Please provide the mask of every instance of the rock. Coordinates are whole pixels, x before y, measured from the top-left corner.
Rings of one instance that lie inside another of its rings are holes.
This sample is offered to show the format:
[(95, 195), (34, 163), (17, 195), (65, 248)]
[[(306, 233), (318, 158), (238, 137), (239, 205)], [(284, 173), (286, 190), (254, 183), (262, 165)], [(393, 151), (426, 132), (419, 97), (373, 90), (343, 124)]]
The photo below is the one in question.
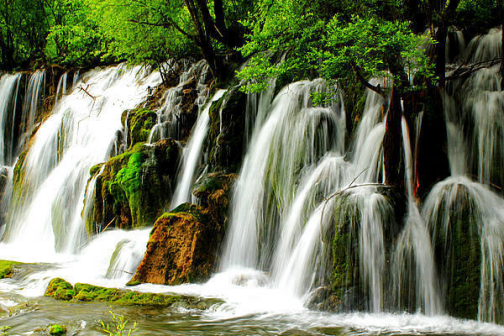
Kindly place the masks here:
[[(74, 302), (107, 302), (119, 305), (148, 305), (174, 307), (185, 307), (188, 309), (207, 309), (213, 305), (222, 303), (222, 301), (217, 299), (208, 299), (190, 296), (178, 295), (170, 295), (150, 293), (143, 293), (129, 290), (101, 287), (88, 284), (77, 283), (73, 286), (64, 280), (59, 278), (52, 279), (44, 295), (59, 300), (64, 300)], [(61, 291), (66, 291), (69, 295), (63, 297), (57, 294)]]
[(61, 300), (68, 301), (73, 299), (76, 293), (72, 285), (64, 280), (60, 278), (56, 278), (51, 280), (48, 286), (44, 295), (48, 297), (52, 297), (56, 299)]
[(9, 278), (13, 275), (14, 271), (14, 267), (12, 266), (19, 265), (22, 263), (12, 261), (0, 260), (0, 279)]
[(387, 260), (391, 259), (394, 243), (401, 232), (405, 208), (402, 195), (391, 188), (379, 188), (367, 194), (359, 192), (355, 193), (347, 191), (340, 195), (335, 202), (334, 215), (334, 227), (328, 234), (327, 240), (332, 242), (329, 253), (331, 257), (328, 263), (330, 271), (325, 280), (320, 280), (324, 285), (315, 292), (310, 301), (310, 308), (339, 312), (354, 310), (364, 310), (369, 309), (370, 295), (362, 269), (360, 253), (362, 213), (370, 197), (375, 197), (374, 202), (377, 208), (373, 212), (380, 210), (382, 214), (384, 256), (383, 285), (387, 286), (389, 270)]
[(246, 107), (247, 95), (239, 91), (239, 87), (237, 86), (229, 90), (217, 103), (213, 104), (209, 112), (210, 119), (209, 142), (209, 160), (211, 171), (225, 170), (231, 172), (237, 172), (241, 164), (243, 157), (245, 129)]
[[(125, 228), (135, 228), (153, 224), (162, 211), (171, 194), (172, 187), (175, 180), (179, 154), (179, 148), (175, 141), (163, 139), (152, 145), (145, 145), (140, 142), (128, 151), (112, 158), (106, 163), (101, 174), (97, 176), (95, 189), (93, 214), (90, 218), (86, 218), (86, 228), (89, 234), (100, 232), (110, 223), (112, 227)], [(94, 166), (91, 170), (91, 178), (100, 172), (101, 166)]]
[[(435, 261), (443, 295), (444, 307), (450, 315), (461, 318), (478, 319), (478, 307), (480, 298), (482, 270), (481, 239), (478, 226), (479, 218), (479, 208), (469, 194), (467, 188), (462, 185), (456, 185), (456, 197), (448, 210), (442, 206), (433, 221), (431, 229)], [(504, 297), (497, 295), (494, 300), (502, 304)], [(447, 229), (443, 224), (449, 216), (449, 223)], [(445, 193), (453, 198), (453, 189)], [(443, 199), (443, 203), (449, 201)]]
[(124, 111), (122, 117), (122, 122), (124, 126), (127, 117), (128, 134), (128, 138), (129, 150), (138, 143), (147, 141), (151, 130), (157, 121), (157, 114), (150, 110), (142, 108), (137, 109)]
[(148, 283), (172, 285), (184, 283), (202, 281), (208, 279), (214, 267), (222, 236), (222, 227), (214, 221), (208, 210), (196, 205), (182, 204), (169, 213), (162, 215), (156, 222), (153, 227), (144, 258), (129, 284)]
[(196, 103), (196, 99), (198, 98), (197, 83), (196, 79), (193, 77), (183, 85), (182, 90), (182, 94), (180, 106), (179, 124), (180, 134), (180, 140), (184, 140), (188, 138), (190, 134), (192, 128), (197, 119), (198, 115), (198, 106)]
[(48, 331), (49, 333), (49, 335), (59, 336), (64, 335), (67, 333), (67, 329), (66, 326), (62, 325), (58, 325), (57, 324), (50, 326)]
[(230, 199), (230, 193), (232, 189), (233, 182), (237, 179), (238, 175), (231, 173), (230, 175), (223, 172), (217, 172), (215, 173), (210, 173), (205, 175), (196, 182), (193, 193), (198, 199), (200, 205), (207, 209), (216, 221), (225, 228), (227, 222), (228, 206)]

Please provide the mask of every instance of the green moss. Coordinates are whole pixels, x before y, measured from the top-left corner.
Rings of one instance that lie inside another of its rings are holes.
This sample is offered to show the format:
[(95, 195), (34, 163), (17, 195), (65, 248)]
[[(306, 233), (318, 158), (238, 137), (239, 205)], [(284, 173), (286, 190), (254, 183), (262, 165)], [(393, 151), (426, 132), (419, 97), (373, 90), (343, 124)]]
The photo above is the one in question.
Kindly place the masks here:
[(52, 297), (59, 300), (69, 301), (75, 296), (75, 292), (72, 285), (66, 281), (60, 278), (54, 278), (49, 284), (45, 292), (45, 296)]
[(168, 213), (163, 214), (163, 216), (167, 218), (176, 215), (185, 214), (194, 217), (197, 221), (202, 222), (209, 222), (210, 220), (207, 213), (202, 212), (202, 209), (196, 205), (187, 203), (183, 203)]
[[(215, 299), (202, 299), (194, 297), (177, 295), (167, 295), (151, 293), (144, 293), (127, 290), (123, 290), (119, 289), (102, 287), (86, 284), (77, 283), (74, 287), (63, 279), (57, 278), (51, 281), (46, 291), (46, 295), (59, 300), (89, 302), (107, 302), (122, 305), (146, 305), (169, 306), (176, 304), (182, 304), (194, 307), (211, 304), (221, 303), (222, 301)], [(56, 293), (61, 290), (65, 290), (72, 294), (70, 298), (62, 297)]]
[(50, 325), (49, 332), (50, 335), (59, 336), (63, 335), (67, 333), (67, 329), (66, 326), (56, 324), (51, 326)]
[(130, 110), (128, 114), (128, 122), (129, 138), (130, 148), (131, 148), (138, 143), (147, 141), (151, 130), (157, 121), (157, 114), (150, 110), (141, 108), (134, 110)]
[(100, 164), (95, 165), (92, 167), (91, 167), (90, 171), (90, 175), (93, 176), (102, 168), (103, 164), (104, 163), (100, 163)]
[(12, 275), (13, 271), (13, 266), (21, 264), (22, 263), (17, 262), (2, 260), (0, 260), (0, 279), (7, 278), (8, 278)]
[(100, 232), (107, 224), (112, 223), (111, 227), (129, 228), (134, 227), (141, 227), (153, 224), (157, 217), (162, 213), (170, 195), (171, 186), (176, 174), (179, 149), (174, 140), (161, 140), (153, 146), (147, 146), (142, 143), (137, 143), (128, 151), (112, 158), (107, 162), (101, 174), (97, 177), (92, 218), (86, 220), (86, 228), (90, 234)]

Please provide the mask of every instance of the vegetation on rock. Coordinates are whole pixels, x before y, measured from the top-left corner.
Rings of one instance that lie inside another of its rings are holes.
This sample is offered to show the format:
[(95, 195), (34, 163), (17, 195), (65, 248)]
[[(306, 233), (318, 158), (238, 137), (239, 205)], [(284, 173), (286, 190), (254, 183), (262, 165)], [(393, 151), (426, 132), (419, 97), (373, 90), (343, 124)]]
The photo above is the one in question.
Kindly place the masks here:
[(22, 264), (18, 262), (4, 260), (0, 260), (0, 279), (7, 278), (11, 277), (14, 271), (14, 267), (13, 266)]
[(55, 325), (50, 326), (48, 331), (50, 335), (57, 336), (61, 336), (66, 334), (67, 333), (67, 329), (66, 326), (60, 325), (55, 324)]
[[(125, 228), (150, 226), (162, 212), (169, 196), (176, 173), (179, 154), (178, 145), (172, 140), (160, 140), (155, 145), (149, 146), (139, 143), (134, 144), (131, 149), (120, 155), (114, 157), (104, 164), (103, 171), (97, 176), (94, 200), (93, 218), (87, 220), (87, 229), (89, 233), (101, 232), (108, 224), (113, 222), (115, 227)], [(91, 174), (96, 174), (100, 171), (96, 166), (91, 169)], [(92, 227), (96, 224), (100, 227)]]
[[(169, 295), (137, 292), (129, 290), (123, 290), (78, 283), (74, 286), (60, 278), (54, 278), (49, 284), (44, 295), (59, 300), (75, 302), (90, 302), (94, 301), (101, 302), (107, 302), (119, 305), (142, 305), (190, 307), (200, 309), (205, 309), (214, 304), (220, 303), (220, 301), (215, 299), (204, 299), (196, 297), (177, 295)], [(65, 296), (60, 294), (65, 292)]]

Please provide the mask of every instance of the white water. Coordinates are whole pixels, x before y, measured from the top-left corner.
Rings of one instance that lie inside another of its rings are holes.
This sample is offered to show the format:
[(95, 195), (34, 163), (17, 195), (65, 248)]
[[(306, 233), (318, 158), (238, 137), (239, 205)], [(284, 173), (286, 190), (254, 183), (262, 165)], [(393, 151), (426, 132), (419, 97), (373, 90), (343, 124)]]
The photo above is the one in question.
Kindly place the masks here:
[(213, 102), (217, 101), (222, 98), (226, 90), (218, 90), (207, 104), (199, 116), (189, 138), (188, 142), (183, 152), (182, 164), (181, 166), (176, 188), (170, 206), (172, 209), (181, 204), (187, 202), (191, 202), (191, 196), (192, 186), (194, 182), (196, 171), (198, 164), (201, 160), (201, 154), (204, 141), (208, 133), (210, 119), (209, 112)]
[(153, 143), (158, 140), (166, 138), (180, 139), (179, 128), (179, 122), (182, 117), (181, 112), (181, 105), (184, 86), (193, 78), (196, 82), (197, 97), (195, 103), (200, 109), (206, 101), (208, 96), (208, 89), (206, 84), (206, 80), (208, 76), (209, 70), (208, 64), (203, 60), (196, 63), (191, 63), (187, 61), (181, 61), (180, 65), (174, 61), (170, 60), (166, 67), (172, 69), (182, 68), (178, 85), (174, 87), (167, 89), (163, 97), (163, 103), (161, 107), (157, 112), (157, 122), (152, 129), (149, 135), (148, 143)]
[[(344, 147), (344, 116), (342, 104), (324, 108), (310, 108), (310, 93), (315, 90), (325, 90), (324, 83), (320, 81), (294, 83), (282, 89), (272, 104), (268, 116), (262, 125), (256, 126), (250, 144), (250, 148), (246, 156), (238, 179), (233, 190), (231, 207), (230, 224), (221, 269), (225, 270), (235, 267), (250, 267), (254, 268), (266, 263), (261, 257), (271, 255), (272, 246), (260, 239), (275, 241), (275, 209), (264, 207), (271, 195), (265, 194), (268, 188), (275, 188), (277, 200), (270, 200), (278, 203), (281, 213), (283, 208), (287, 209), (292, 200), (294, 185), (298, 177), (296, 170), (301, 166), (306, 166), (314, 163), (330, 149), (341, 153)], [(328, 128), (335, 132), (337, 140), (333, 142), (328, 135)]]
[(45, 70), (38, 70), (30, 76), (24, 97), (21, 120), (21, 135), (22, 133), (21, 145), (26, 144), (35, 125), (37, 114), (42, 104), (43, 92), (42, 91), (45, 85)]
[(17, 92), (19, 87), (19, 83), (22, 76), (18, 74), (11, 75), (7, 74), (0, 78), (0, 166), (8, 165), (12, 164), (12, 156), (15, 149), (14, 139), (15, 123), (15, 117), (17, 98)]
[[(392, 260), (386, 260), (387, 250), (385, 235), (392, 220), (393, 204), (373, 185), (382, 181), (381, 139), (384, 133), (382, 100), (370, 92), (355, 141), (348, 152), (344, 140), (344, 120), (340, 114), (344, 106), (314, 107), (310, 105), (309, 92), (323, 89), (320, 82), (298, 82), (281, 91), (263, 118), (258, 117), (233, 202), (241, 206), (232, 212), (231, 232), (221, 273), (216, 274), (207, 284), (172, 287), (143, 285), (135, 290), (154, 292), (174, 292), (221, 298), (226, 302), (207, 311), (205, 316), (210, 323), (237, 318), (249, 321), (251, 315), (267, 321), (277, 316), (294, 326), (342, 326), (362, 334), (457, 334), (503, 335), (502, 326), (441, 316), (443, 293), (439, 294), (438, 276), (433, 267), (432, 229), (435, 224), (446, 231), (452, 220), (458, 193), (461, 187), (475, 205), (475, 215), (481, 217), (474, 223), (481, 240), (482, 264), (479, 315), (480, 321), (497, 321), (503, 298), (504, 207), (503, 198), (484, 183), (490, 166), (479, 164), (479, 156), (465, 156), (467, 129), (461, 126), (474, 121), (482, 136), (492, 122), (499, 124), (500, 111), (483, 115), (486, 109), (501, 105), (486, 99), (478, 108), (473, 107), (481, 100), (468, 93), (462, 107), (446, 97), (445, 104), (448, 116), (449, 154), (453, 177), (439, 183), (433, 188), (420, 212), (418, 205), (411, 201), (414, 180), (412, 147), (406, 126), (403, 122), (403, 138), (406, 163), (406, 185), (410, 199), (405, 226), (394, 245)], [(122, 286), (140, 259), (148, 236), (148, 230), (128, 232), (119, 231), (107, 232), (92, 241), (79, 257), (58, 255), (57, 260), (71, 259), (56, 270), (34, 274), (26, 283), (11, 288), (25, 295), (41, 295), (50, 278), (61, 276), (73, 282), (88, 282), (110, 286)], [(349, 224), (358, 239), (358, 265), (365, 288), (368, 309), (375, 314), (358, 313), (334, 314), (312, 312), (303, 306), (309, 292), (317, 287), (326, 261), (324, 251), (332, 242), (325, 237), (329, 228), (343, 228)], [(483, 78), (485, 70), (467, 83), (467, 92), (476, 91), (473, 85), (482, 85), (488, 91), (501, 91), (490, 69), (490, 75)], [(493, 162), (489, 140), (477, 135), (468, 147), (483, 148), (481, 156)], [(4, 244), (0, 250), (1, 257), (26, 259)], [(40, 165), (50, 173), (62, 162), (67, 152), (63, 150), (63, 158)], [(347, 211), (352, 223), (334, 221), (333, 214)], [(386, 314), (381, 311), (402, 308), (424, 314)], [(462, 122), (459, 114), (462, 108), (476, 116)], [(345, 189), (342, 199), (337, 195), (324, 205), (324, 198)], [(475, 182), (466, 176), (472, 168), (478, 172)], [(479, 122), (477, 113), (490, 118), (490, 122)], [(491, 135), (494, 142), (501, 143), (500, 137)], [(36, 260), (44, 259), (42, 255), (32, 256)], [(391, 286), (394, 292), (391, 298), (388, 290)], [(32, 183), (43, 186), (45, 181)], [(326, 136), (335, 130), (336, 136)], [(389, 300), (395, 301), (390, 309)], [(110, 83), (119, 79), (115, 75)]]
[[(56, 252), (77, 252), (86, 242), (81, 214), (84, 198), (84, 192), (90, 169), (94, 164), (105, 161), (114, 145), (116, 134), (122, 127), (120, 120), (121, 113), (126, 109), (134, 108), (144, 98), (147, 87), (156, 85), (161, 81), (158, 73), (149, 74), (141, 67), (128, 68), (124, 65), (89, 71), (75, 89), (60, 101), (54, 112), (44, 123), (37, 132), (24, 162), (23, 192), (17, 194), (9, 215), (6, 235), (3, 240), (9, 244), (9, 249), (20, 253), (20, 258), (25, 252), (27, 245), (37, 249), (39, 258), (43, 256), (50, 258)], [(83, 89), (87, 91), (92, 97), (85, 93)]]

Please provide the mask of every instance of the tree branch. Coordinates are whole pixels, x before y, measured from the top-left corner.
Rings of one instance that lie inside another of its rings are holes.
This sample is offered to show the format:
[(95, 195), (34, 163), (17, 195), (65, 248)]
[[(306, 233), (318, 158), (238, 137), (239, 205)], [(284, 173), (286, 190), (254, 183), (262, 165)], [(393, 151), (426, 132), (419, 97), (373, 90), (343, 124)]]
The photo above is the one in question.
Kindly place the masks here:
[(359, 68), (352, 61), (351, 65), (352, 69), (354, 72), (358, 80), (369, 89), (383, 96), (384, 95), (384, 91), (381, 89), (380, 85), (375, 86), (370, 83), (365, 79), (361, 73)]

